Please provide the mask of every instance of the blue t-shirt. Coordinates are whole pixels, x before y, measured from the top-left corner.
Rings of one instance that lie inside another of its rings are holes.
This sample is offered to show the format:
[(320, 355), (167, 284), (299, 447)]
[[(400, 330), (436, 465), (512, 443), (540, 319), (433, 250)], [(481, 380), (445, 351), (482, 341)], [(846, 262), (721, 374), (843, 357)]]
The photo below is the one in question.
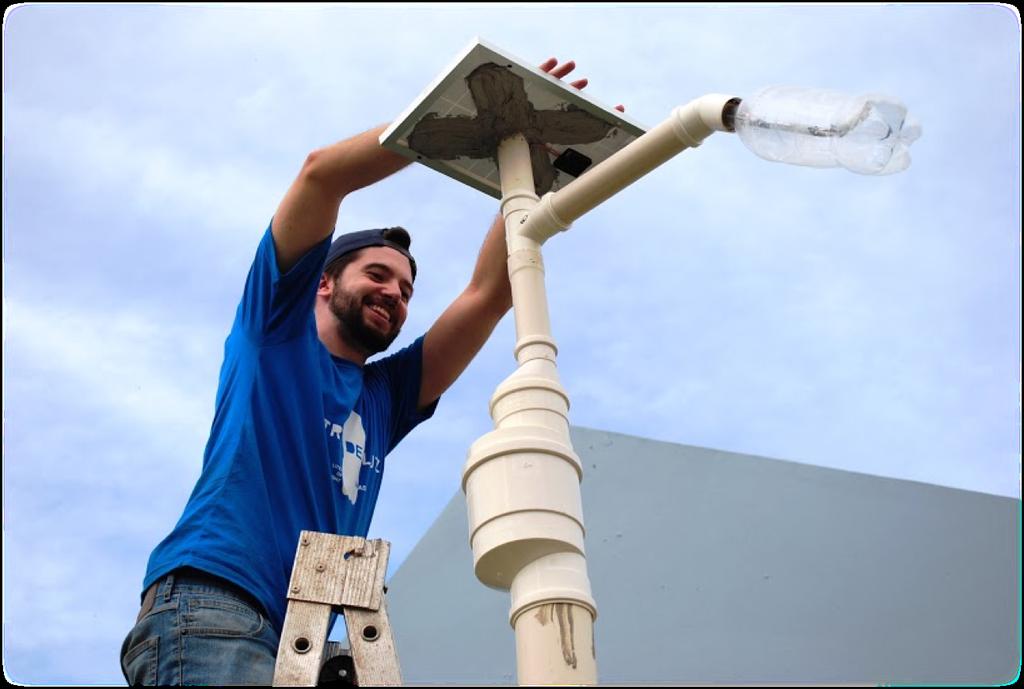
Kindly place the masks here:
[(331, 355), (318, 338), (313, 311), (316, 290), (331, 238), (317, 245), (283, 276), (279, 271), (270, 228), (259, 245), (225, 349), (211, 433), (204, 455), (202, 473), (174, 530), (156, 547), (150, 557), (142, 590), (176, 567), (191, 566), (230, 581), (251, 593), (264, 607), (273, 625), (281, 633), (286, 609), (286, 593), (301, 529), (366, 537), (379, 491), (386, 456), (411, 429), (434, 413), (436, 402), (423, 411), (417, 409), (421, 378), (422, 336), (402, 351), (364, 366)]

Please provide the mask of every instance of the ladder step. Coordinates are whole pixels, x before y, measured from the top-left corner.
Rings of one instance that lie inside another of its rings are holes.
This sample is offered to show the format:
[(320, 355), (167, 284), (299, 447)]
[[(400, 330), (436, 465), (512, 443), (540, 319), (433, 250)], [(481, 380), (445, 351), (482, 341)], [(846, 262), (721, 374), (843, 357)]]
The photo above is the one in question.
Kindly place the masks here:
[(390, 543), (379, 539), (373, 540), (308, 531), (301, 531), (288, 592), (288, 605), (275, 668), (273, 686), (316, 686), (324, 664), (331, 611), (342, 613), (345, 618), (356, 682), (362, 685), (396, 686), (401, 684), (400, 670), (384, 598), (384, 582), (390, 549)]

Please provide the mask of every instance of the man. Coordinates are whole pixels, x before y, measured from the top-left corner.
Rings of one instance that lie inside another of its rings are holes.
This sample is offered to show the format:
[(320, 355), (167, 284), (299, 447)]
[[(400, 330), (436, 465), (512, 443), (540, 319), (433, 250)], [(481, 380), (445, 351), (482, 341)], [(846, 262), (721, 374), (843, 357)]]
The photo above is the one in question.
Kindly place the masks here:
[[(121, 649), (122, 669), (129, 684), (271, 684), (286, 605), (286, 590), (299, 533), (302, 529), (366, 536), (379, 489), (385, 455), (415, 426), (432, 415), (439, 398), (467, 366), (511, 305), (503, 223), (497, 218), (485, 238), (470, 283), (423, 336), (398, 353), (367, 365), (367, 358), (389, 347), (405, 321), (416, 273), (408, 232), (401, 228), (355, 232), (330, 240), (342, 200), (349, 194), (397, 172), (410, 161), (379, 147), (381, 127), (311, 153), (280, 205), (260, 243), (226, 344), (214, 419), (200, 477), (176, 527), (150, 554), (139, 616)], [(553, 57), (540, 68), (560, 79), (575, 68), (571, 61), (559, 66)], [(585, 78), (571, 84), (582, 89)]]

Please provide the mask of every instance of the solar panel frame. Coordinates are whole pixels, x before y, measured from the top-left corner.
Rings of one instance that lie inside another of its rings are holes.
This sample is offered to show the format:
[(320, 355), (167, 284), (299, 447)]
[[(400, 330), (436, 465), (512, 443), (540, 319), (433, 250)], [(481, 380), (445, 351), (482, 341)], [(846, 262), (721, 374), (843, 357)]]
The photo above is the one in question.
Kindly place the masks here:
[[(381, 135), (380, 142), (383, 147), (434, 169), (495, 198), (501, 198), (500, 182), (496, 160), (492, 159), (474, 159), (459, 157), (452, 160), (430, 159), (409, 148), (408, 137), (418, 122), (427, 115), (476, 117), (477, 112), (465, 79), (480, 65), (493, 63), (508, 67), (512, 73), (523, 79), (528, 98), (536, 110), (564, 109), (572, 105), (608, 123), (612, 127), (601, 140), (590, 143), (567, 146), (549, 145), (549, 158), (553, 161), (561, 152), (570, 147), (590, 158), (595, 166), (643, 134), (646, 128), (623, 113), (600, 103), (583, 92), (547, 74), (481, 39), (476, 37), (457, 57)], [(551, 191), (556, 191), (576, 178), (563, 171), (557, 170)]]

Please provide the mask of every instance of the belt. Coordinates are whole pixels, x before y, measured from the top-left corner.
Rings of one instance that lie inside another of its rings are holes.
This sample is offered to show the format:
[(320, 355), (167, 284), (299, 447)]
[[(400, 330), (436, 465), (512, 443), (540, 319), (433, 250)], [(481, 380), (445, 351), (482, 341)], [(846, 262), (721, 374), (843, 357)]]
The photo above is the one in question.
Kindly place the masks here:
[(172, 571), (166, 575), (160, 577), (149, 586), (143, 594), (141, 607), (136, 622), (137, 623), (151, 611), (155, 604), (157, 591), (160, 585), (171, 575), (182, 575), (190, 579), (206, 580), (230, 591), (262, 614), (266, 615), (264, 608), (251, 594), (232, 583), (224, 579), (190, 567), (183, 567)]
[(143, 596), (142, 604), (136, 620), (136, 624), (146, 615), (151, 611), (154, 605), (157, 589), (160, 583), (162, 583), (165, 577), (162, 577), (148, 587)]

